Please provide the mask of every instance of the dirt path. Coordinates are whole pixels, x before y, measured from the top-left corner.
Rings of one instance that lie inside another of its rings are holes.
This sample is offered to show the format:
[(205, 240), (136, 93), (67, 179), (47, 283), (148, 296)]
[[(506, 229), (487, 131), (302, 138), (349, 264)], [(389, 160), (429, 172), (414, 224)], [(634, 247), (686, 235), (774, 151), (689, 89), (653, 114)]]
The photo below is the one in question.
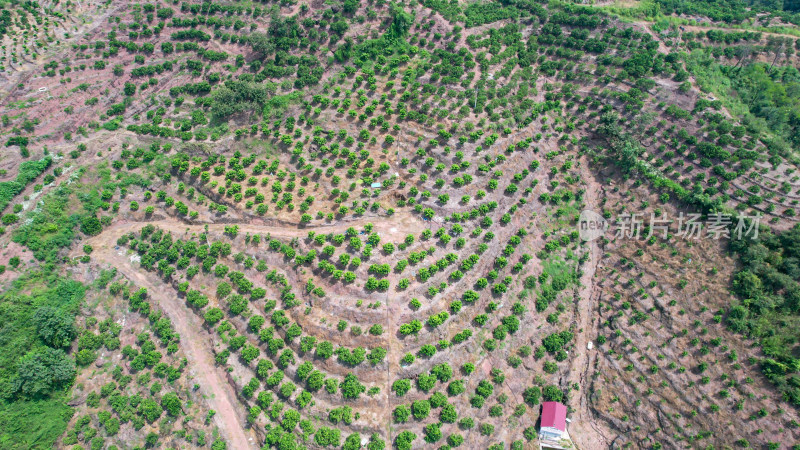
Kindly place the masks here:
[[(717, 26), (683, 25), (679, 25), (683, 32), (704, 33), (710, 30), (714, 30), (726, 32), (742, 32), (761, 33), (762, 39), (757, 43), (762, 44), (766, 43), (767, 37), (777, 37), (788, 38), (793, 40), (800, 39), (799, 37), (790, 34), (769, 32), (752, 29), (732, 28)], [(667, 47), (662, 37), (651, 29), (654, 22), (642, 20), (637, 20), (630, 23), (639, 27), (643, 31), (652, 36), (659, 46), (659, 52), (666, 54), (671, 53), (673, 50)]]
[(596, 326), (595, 304), (600, 300), (600, 293), (596, 286), (594, 277), (601, 255), (601, 250), (597, 242), (591, 242), (589, 250), (591, 257), (585, 266), (585, 271), (581, 279), (582, 286), (579, 292), (579, 299), (577, 323), (580, 331), (577, 335), (576, 349), (579, 353), (572, 364), (572, 369), (569, 376), (569, 384), (578, 383), (581, 388), (578, 405), (572, 415), (572, 422), (569, 426), (570, 435), (578, 449), (608, 448), (612, 440), (608, 436), (613, 434), (602, 423), (598, 423), (593, 416), (590, 405), (590, 385), (598, 349), (587, 349), (588, 343), (593, 342)]
[[(685, 31), (698, 32), (696, 31), (718, 30), (728, 32), (739, 32), (743, 31), (750, 32), (758, 32), (765, 36), (776, 36), (797, 39), (800, 37), (791, 34), (770, 32), (754, 29), (727, 27), (712, 24), (708, 26), (694, 25), (681, 25)], [(629, 8), (638, 7), (640, 2), (627, 0), (619, 1), (613, 1), (601, 0), (593, 3), (591, 6), (598, 8), (614, 7)], [(655, 23), (643, 20), (635, 20), (627, 23), (633, 23), (642, 26), (649, 26)], [(680, 19), (681, 17), (673, 15), (671, 17)], [(648, 28), (647, 33), (652, 34)], [(792, 27), (788, 23), (786, 27)]]
[[(788, 34), (768, 32), (754, 30), (713, 26), (685, 25), (680, 25), (684, 32), (705, 32), (711, 30), (716, 30), (726, 32), (744, 32), (759, 33), (763, 36), (761, 42), (765, 42), (767, 36), (783, 37), (785, 38), (798, 39), (798, 37)], [(649, 28), (655, 23), (647, 21), (639, 20), (631, 23), (641, 27), (644, 31), (652, 36), (659, 44), (659, 50), (663, 53), (670, 53), (671, 51), (664, 43), (660, 36)]]
[(669, 54), (670, 50), (665, 43), (658, 34), (653, 31), (650, 27), (654, 23), (645, 21), (636, 21), (632, 23), (640, 27), (643, 31), (651, 36), (658, 44), (658, 51), (664, 54)]
[(684, 31), (697, 32), (704, 32), (710, 30), (716, 30), (728, 32), (744, 32), (759, 33), (763, 36), (774, 36), (794, 39), (798, 39), (798, 37), (790, 34), (761, 31), (753, 29), (731, 28), (716, 26), (682, 25)]
[[(586, 243), (590, 254), (589, 260), (582, 266), (583, 270), (576, 308), (576, 319), (577, 329), (575, 350), (578, 354), (572, 362), (568, 380), (569, 386), (576, 382), (581, 387), (578, 404), (573, 412), (569, 426), (570, 436), (578, 449), (608, 448), (612, 440), (607, 437), (612, 434), (603, 424), (596, 421), (591, 412), (589, 395), (593, 394), (589, 390), (597, 349), (588, 349), (587, 345), (594, 340), (598, 323), (594, 308), (599, 299), (600, 293), (596, 286), (595, 274), (602, 257), (602, 251), (597, 240)], [(587, 181), (588, 186), (585, 196), (587, 209), (599, 211), (599, 199), (604, 196), (599, 183), (588, 170), (588, 160), (582, 159), (582, 175)]]
[[(305, 238), (310, 230), (320, 233), (342, 232), (350, 227), (357, 229), (362, 228), (369, 223), (373, 225), (373, 230), (381, 235), (382, 240), (399, 242), (408, 234), (416, 234), (429, 227), (424, 222), (409, 213), (398, 213), (392, 216), (376, 218), (372, 217), (321, 225), (298, 228), (290, 226), (276, 226), (241, 223), (237, 223), (239, 233), (259, 234), (285, 238)], [(176, 233), (201, 233), (206, 231), (214, 233), (224, 233), (225, 227), (233, 224), (219, 223), (207, 224), (203, 223), (189, 224), (173, 219), (163, 219), (148, 221), (119, 221), (104, 230), (102, 234), (92, 239), (99, 241), (101, 245), (107, 244), (113, 247), (118, 237), (129, 232), (137, 232), (144, 226), (150, 224), (164, 230)]]
[(108, 232), (88, 241), (95, 247), (92, 257), (98, 263), (104, 263), (114, 267), (138, 286), (146, 288), (151, 298), (157, 302), (172, 322), (179, 335), (182, 348), (189, 362), (190, 373), (200, 388), (210, 408), (217, 412), (213, 419), (228, 442), (228, 447), (234, 449), (258, 448), (259, 446), (252, 430), (245, 428), (244, 413), (232, 388), (214, 362), (210, 350), (210, 338), (195, 314), (190, 313), (179, 298), (166, 292), (157, 284), (151, 281), (148, 274), (132, 264), (129, 258), (115, 251), (113, 242), (109, 244), (109, 237), (114, 240), (125, 232), (120, 229), (115, 232)]
[[(115, 249), (118, 237), (130, 232), (138, 232), (143, 226), (150, 224), (177, 234), (210, 232), (221, 233), (228, 224), (187, 224), (172, 218), (153, 221), (120, 221), (107, 228), (98, 236), (88, 239), (85, 243), (93, 246), (92, 258), (96, 263), (111, 265), (138, 286), (146, 288), (152, 299), (157, 302), (170, 319), (181, 338), (181, 345), (190, 363), (191, 374), (200, 386), (210, 408), (217, 412), (214, 419), (229, 444), (229, 448), (240, 449), (257, 448), (258, 441), (252, 431), (245, 428), (244, 412), (232, 388), (221, 371), (216, 367), (210, 349), (211, 339), (197, 316), (189, 311), (178, 297), (163, 290), (160, 283), (151, 279), (151, 275), (135, 265), (125, 253), (125, 249)], [(252, 224), (239, 224), (239, 233), (264, 234), (285, 238), (303, 238), (312, 230), (325, 233), (343, 231), (349, 227), (361, 228), (367, 223), (373, 223), (375, 232), (400, 242), (407, 233), (417, 233), (427, 227), (419, 219), (409, 214), (397, 214), (386, 218), (366, 218), (313, 227), (301, 228), (272, 226)], [(387, 385), (384, 390), (390, 392)], [(79, 255), (77, 249), (74, 256)]]

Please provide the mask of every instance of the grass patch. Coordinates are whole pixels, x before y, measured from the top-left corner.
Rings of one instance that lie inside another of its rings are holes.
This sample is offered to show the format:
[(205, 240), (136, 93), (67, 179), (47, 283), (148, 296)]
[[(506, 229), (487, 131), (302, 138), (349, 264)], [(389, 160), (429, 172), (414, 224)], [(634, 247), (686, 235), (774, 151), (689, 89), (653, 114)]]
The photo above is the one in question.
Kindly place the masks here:
[(713, 94), (732, 115), (739, 116), (749, 114), (749, 109), (738, 98), (732, 95), (735, 91), (731, 80), (722, 71), (720, 66), (712, 56), (701, 50), (696, 50), (686, 56), (685, 60), (687, 68), (695, 77), (696, 82), (699, 88), (704, 92)]
[(544, 261), (542, 265), (543, 273), (547, 273), (550, 279), (560, 279), (564, 277), (571, 277), (575, 269), (572, 267), (565, 261), (556, 256), (554, 256)]
[(75, 238), (76, 229), (87, 218), (93, 218), (110, 208), (110, 204), (101, 199), (102, 192), (106, 190), (113, 192), (131, 185), (137, 185), (146, 188), (149, 182), (137, 174), (127, 173), (114, 174), (106, 167), (101, 167), (88, 174), (89, 184), (78, 181), (86, 173), (84, 168), (79, 169), (71, 183), (64, 182), (43, 197), (38, 206), (24, 217), (24, 223), (14, 232), (12, 239), (19, 244), (27, 246), (38, 260), (52, 262), (59, 261), (59, 251), (70, 246)]
[(652, 0), (636, 1), (615, 0), (613, 4), (609, 5), (598, 6), (597, 8), (624, 21), (629, 21), (644, 20), (654, 22), (658, 20), (662, 20), (666, 18), (661, 12), (660, 6)]
[(27, 161), (20, 164), (19, 171), (16, 179), (4, 182), (0, 182), (0, 212), (7, 207), (7, 206), (14, 197), (24, 190), (26, 186), (52, 165), (52, 158), (48, 156), (36, 161)]
[(12, 450), (21, 449), (45, 449), (54, 448), (54, 444), (65, 431), (74, 410), (66, 404), (66, 395), (62, 394), (49, 399), (22, 401), (0, 404), (0, 448)]

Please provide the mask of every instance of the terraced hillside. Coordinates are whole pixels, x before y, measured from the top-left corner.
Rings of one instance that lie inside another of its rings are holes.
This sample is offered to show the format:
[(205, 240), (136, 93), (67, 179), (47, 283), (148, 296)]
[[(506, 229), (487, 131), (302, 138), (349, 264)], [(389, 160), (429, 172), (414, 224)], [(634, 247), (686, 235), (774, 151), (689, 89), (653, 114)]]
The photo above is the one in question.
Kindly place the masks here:
[[(113, 1), (50, 3), (0, 1), (0, 144), (0, 448), (345, 448), (537, 448), (543, 401), (567, 404), (569, 445), (576, 448), (795, 448), (800, 439), (800, 336), (799, 157), (800, 127), (799, 17), (791, 10), (759, 3), (666, 1), (601, 3), (519, 0), (490, 2), (349, 0), (322, 2)], [(602, 235), (584, 235), (586, 213), (609, 225)]]

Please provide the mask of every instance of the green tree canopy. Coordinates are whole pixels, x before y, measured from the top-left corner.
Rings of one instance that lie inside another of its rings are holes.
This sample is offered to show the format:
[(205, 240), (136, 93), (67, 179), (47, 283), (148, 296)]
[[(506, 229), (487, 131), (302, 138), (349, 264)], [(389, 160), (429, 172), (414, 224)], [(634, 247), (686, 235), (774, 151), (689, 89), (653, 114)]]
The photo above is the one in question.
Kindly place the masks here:
[(33, 321), (36, 327), (38, 335), (46, 345), (56, 348), (69, 346), (76, 335), (76, 331), (74, 325), (74, 318), (55, 308), (49, 307), (41, 307), (35, 313), (33, 317)]
[(13, 390), (29, 397), (41, 397), (54, 389), (58, 389), (68, 385), (74, 378), (76, 371), (75, 363), (63, 350), (46, 347), (35, 351), (30, 352), (20, 359), (17, 374), (13, 380)]

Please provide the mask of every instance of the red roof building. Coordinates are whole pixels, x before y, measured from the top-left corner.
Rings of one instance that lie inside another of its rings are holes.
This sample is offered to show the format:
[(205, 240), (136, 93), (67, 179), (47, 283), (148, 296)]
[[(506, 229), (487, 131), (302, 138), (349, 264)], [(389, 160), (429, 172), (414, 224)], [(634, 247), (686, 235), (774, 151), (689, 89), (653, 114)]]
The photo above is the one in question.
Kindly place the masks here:
[(540, 431), (541, 437), (545, 439), (557, 440), (561, 438), (562, 433), (566, 432), (566, 422), (567, 406), (558, 402), (544, 402), (542, 408)]

